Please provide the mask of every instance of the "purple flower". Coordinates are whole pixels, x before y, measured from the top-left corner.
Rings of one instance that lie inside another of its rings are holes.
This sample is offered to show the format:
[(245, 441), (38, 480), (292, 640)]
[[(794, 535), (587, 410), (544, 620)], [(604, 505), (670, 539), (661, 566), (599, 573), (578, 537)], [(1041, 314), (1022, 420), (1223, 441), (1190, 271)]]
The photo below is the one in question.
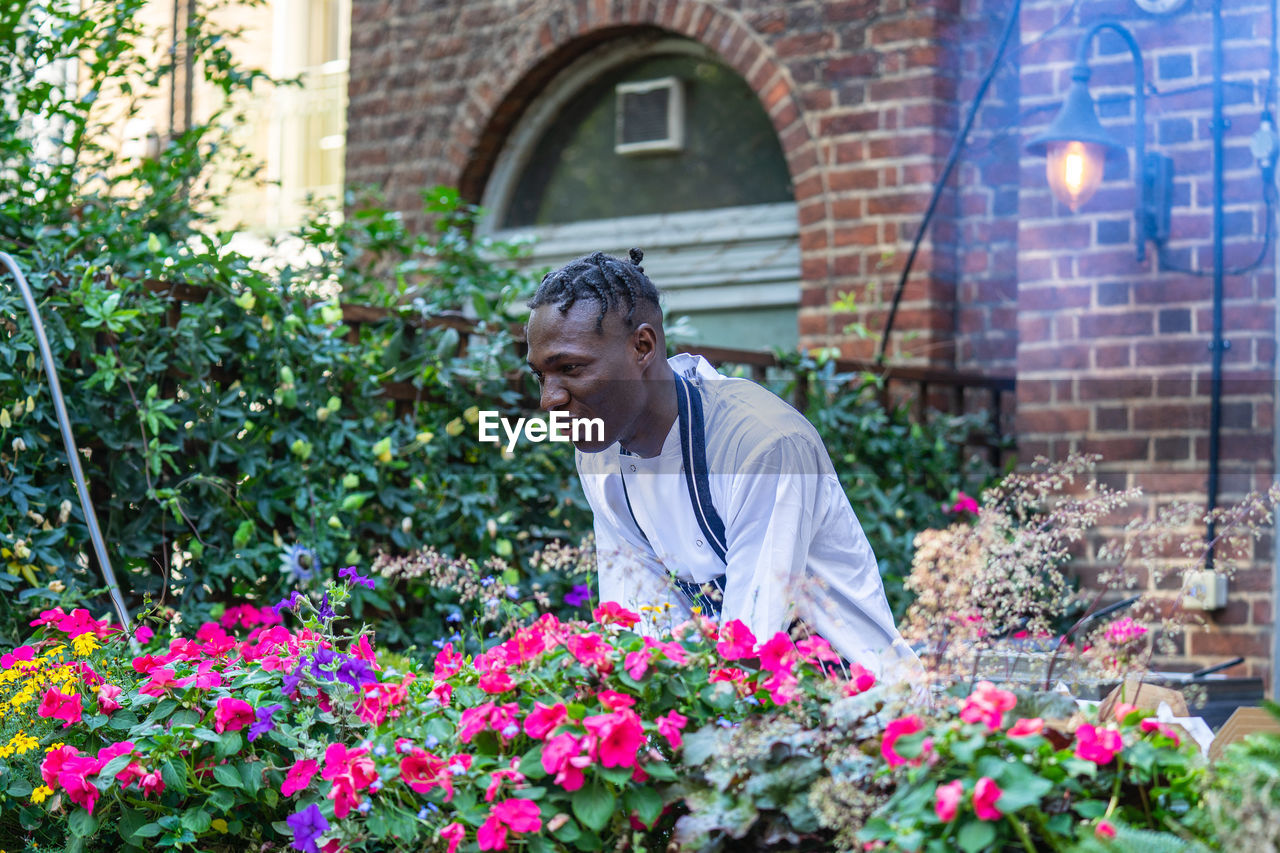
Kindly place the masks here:
[(591, 597), (591, 591), (589, 586), (582, 584), (578, 584), (573, 586), (572, 590), (564, 596), (564, 603), (572, 607), (579, 607), (587, 603)]
[(374, 589), (376, 585), (375, 579), (361, 575), (354, 566), (350, 566), (340, 569), (338, 573), (340, 577), (345, 579), (351, 584), (357, 584), (365, 586), (369, 589)]
[(317, 609), (317, 616), (322, 621), (332, 621), (337, 615), (330, 604), (328, 592), (323, 594), (321, 605)]
[(314, 653), (311, 668), (311, 673), (316, 678), (331, 682), (334, 678), (333, 672), (322, 668), (332, 663), (338, 656), (333, 650), (324, 648), (317, 648)]
[(282, 690), (286, 696), (292, 696), (297, 692), (299, 684), (301, 680), (302, 670), (305, 661), (305, 657), (300, 656), (292, 673), (284, 676), (282, 680)]
[(302, 598), (301, 594), (296, 590), (287, 598), (282, 600), (272, 607), (278, 617), (284, 609), (290, 609), (296, 612), (300, 601)]
[(275, 728), (274, 724), (271, 719), (274, 713), (283, 709), (283, 704), (273, 704), (256, 709), (255, 713), (256, 719), (249, 727), (248, 740), (251, 742)]
[(294, 849), (308, 853), (318, 853), (317, 840), (325, 832), (329, 829), (329, 825), (317, 805), (313, 803), (305, 809), (287, 817), (286, 821), (294, 833), (293, 845)]
[(376, 683), (377, 679), (370, 664), (363, 659), (345, 656), (340, 656), (341, 660), (336, 675), (337, 679), (351, 686), (354, 690), (359, 691), (363, 683)]

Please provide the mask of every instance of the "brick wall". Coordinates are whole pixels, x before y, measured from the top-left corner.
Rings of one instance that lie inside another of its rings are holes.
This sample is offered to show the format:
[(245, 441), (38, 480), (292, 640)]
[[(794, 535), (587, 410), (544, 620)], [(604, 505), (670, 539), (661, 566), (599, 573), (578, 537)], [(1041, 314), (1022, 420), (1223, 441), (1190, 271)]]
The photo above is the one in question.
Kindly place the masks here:
[[(869, 356), (876, 342), (843, 334), (855, 319), (878, 332), (911, 239), (955, 132), (959, 71), (979, 62), (972, 40), (986, 25), (965, 24), (960, 0), (746, 0), (720, 3), (687, 0), (474, 0), (465, 4), (407, 0), (353, 4), (347, 172), (349, 185), (378, 185), (413, 224), (421, 224), (417, 192), (435, 183), (455, 184), (478, 200), (495, 157), (530, 98), (573, 59), (611, 37), (653, 29), (692, 38), (711, 48), (755, 89), (774, 123), (788, 160), (798, 205), (803, 277), (799, 328), (804, 345), (839, 345), (847, 355)], [(904, 358), (950, 364), (957, 318), (970, 332), (963, 359), (972, 363), (1012, 364), (1010, 262), (997, 248), (957, 255), (961, 236), (1013, 246), (1007, 223), (959, 227), (955, 193), (948, 193), (915, 265), (898, 315), (893, 353)], [(979, 191), (965, 197), (989, 219), (1011, 205), (1011, 194)], [(966, 166), (981, 180), (1010, 160), (998, 146)], [(972, 311), (958, 312), (954, 299), (961, 263), (974, 296)], [(856, 314), (834, 314), (829, 307), (840, 294), (854, 293)], [(990, 319), (1007, 329), (995, 345), (976, 331)]]
[[(1148, 146), (1174, 158), (1175, 181), (1172, 231), (1164, 257), (1136, 261), (1133, 218), (1134, 188), (1131, 163), (1111, 162), (1097, 196), (1074, 215), (1052, 198), (1044, 180), (1044, 159), (1022, 155), (1017, 223), (1018, 337), (1018, 428), (1020, 456), (1060, 456), (1073, 449), (1103, 454), (1105, 477), (1113, 486), (1140, 486), (1150, 497), (1135, 511), (1147, 516), (1177, 498), (1203, 505), (1207, 475), (1212, 279), (1177, 269), (1212, 270), (1211, 101), (1211, 21), (1208, 2), (1196, 2), (1180, 15), (1160, 20), (1141, 14), (1129, 0), (1083, 0), (1074, 10), (1067, 0), (1028, 0), (1022, 10), (1022, 50), (1019, 93), (1028, 138), (1049, 122), (1066, 89), (1078, 42), (1086, 28), (1107, 16), (1130, 28), (1141, 48), (1148, 82), (1161, 94), (1147, 99)], [(1270, 253), (1261, 268), (1225, 278), (1225, 328), (1230, 347), (1225, 359), (1220, 504), (1228, 504), (1250, 489), (1268, 487), (1272, 476), (1275, 315), (1273, 263)], [(1262, 180), (1248, 148), (1265, 101), (1269, 16), (1267, 0), (1232, 0), (1225, 15), (1227, 68), (1226, 199), (1227, 265), (1243, 266), (1259, 254), (1268, 214), (1261, 198)], [(1271, 543), (1267, 537), (1233, 580), (1230, 607), (1208, 615), (1206, 626), (1181, 638), (1181, 648), (1195, 663), (1207, 664), (1241, 653), (1255, 675), (1268, 671), (1271, 623)], [(1133, 137), (1132, 59), (1122, 40), (1104, 32), (1093, 44), (1091, 87), (1103, 122), (1125, 141)], [(1086, 580), (1099, 569), (1090, 547), (1080, 567)], [(1144, 581), (1173, 597), (1177, 579)]]

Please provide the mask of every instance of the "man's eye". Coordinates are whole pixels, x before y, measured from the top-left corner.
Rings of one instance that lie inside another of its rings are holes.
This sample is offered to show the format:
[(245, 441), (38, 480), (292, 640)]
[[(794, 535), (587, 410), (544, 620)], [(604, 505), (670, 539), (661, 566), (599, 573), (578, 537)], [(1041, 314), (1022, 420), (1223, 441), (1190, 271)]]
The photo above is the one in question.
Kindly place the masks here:
[(567, 364), (562, 367), (561, 372), (565, 374), (573, 374), (582, 366), (577, 364)]
[(540, 384), (543, 382), (543, 372), (536, 370), (531, 370), (531, 372), (536, 381)]

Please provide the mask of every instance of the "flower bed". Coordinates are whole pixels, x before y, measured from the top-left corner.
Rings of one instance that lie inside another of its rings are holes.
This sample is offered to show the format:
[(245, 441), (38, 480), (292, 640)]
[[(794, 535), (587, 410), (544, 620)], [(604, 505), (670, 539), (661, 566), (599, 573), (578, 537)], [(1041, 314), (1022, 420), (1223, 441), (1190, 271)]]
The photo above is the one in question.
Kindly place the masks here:
[(374, 581), (348, 568), (318, 601), (299, 592), (274, 607), (233, 606), (189, 636), (172, 636), (133, 654), (119, 631), (84, 612), (45, 611), (33, 641), (0, 659), (3, 718), (0, 825), (6, 844), (227, 849), (266, 845), (304, 850), (493, 850), (708, 849), (1000, 849), (1003, 845), (1055, 848), (1137, 828), (1191, 835), (1205, 767), (1174, 731), (1130, 711), (1117, 723), (1047, 724), (1036, 701), (983, 684), (968, 696), (921, 705), (859, 670), (846, 671), (822, 639), (776, 636), (760, 643), (739, 623), (688, 622), (660, 640), (633, 631), (639, 616), (611, 604), (595, 609), (595, 622), (565, 622), (547, 613), (472, 659), (445, 644), (428, 670), (374, 649), (367, 633), (337, 630), (351, 589)]

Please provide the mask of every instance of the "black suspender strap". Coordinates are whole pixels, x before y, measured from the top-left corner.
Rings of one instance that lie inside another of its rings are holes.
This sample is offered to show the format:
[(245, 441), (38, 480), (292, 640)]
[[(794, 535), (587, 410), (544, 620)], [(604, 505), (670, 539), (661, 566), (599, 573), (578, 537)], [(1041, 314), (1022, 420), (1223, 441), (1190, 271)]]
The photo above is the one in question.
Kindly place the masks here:
[[(697, 523), (709, 545), (722, 563), (727, 563), (727, 540), (724, 523), (712, 503), (706, 454), (705, 425), (700, 394), (690, 381), (677, 374), (676, 385), (680, 438), (686, 484)], [(703, 584), (673, 578), (675, 584), (703, 614), (718, 620), (721, 612), (721, 603), (726, 583), (726, 575), (722, 574)], [(637, 530), (648, 541), (632, 509), (624, 477), (620, 471), (621, 480), (628, 511)], [(719, 590), (719, 596), (707, 594), (702, 588), (709, 585)]]

